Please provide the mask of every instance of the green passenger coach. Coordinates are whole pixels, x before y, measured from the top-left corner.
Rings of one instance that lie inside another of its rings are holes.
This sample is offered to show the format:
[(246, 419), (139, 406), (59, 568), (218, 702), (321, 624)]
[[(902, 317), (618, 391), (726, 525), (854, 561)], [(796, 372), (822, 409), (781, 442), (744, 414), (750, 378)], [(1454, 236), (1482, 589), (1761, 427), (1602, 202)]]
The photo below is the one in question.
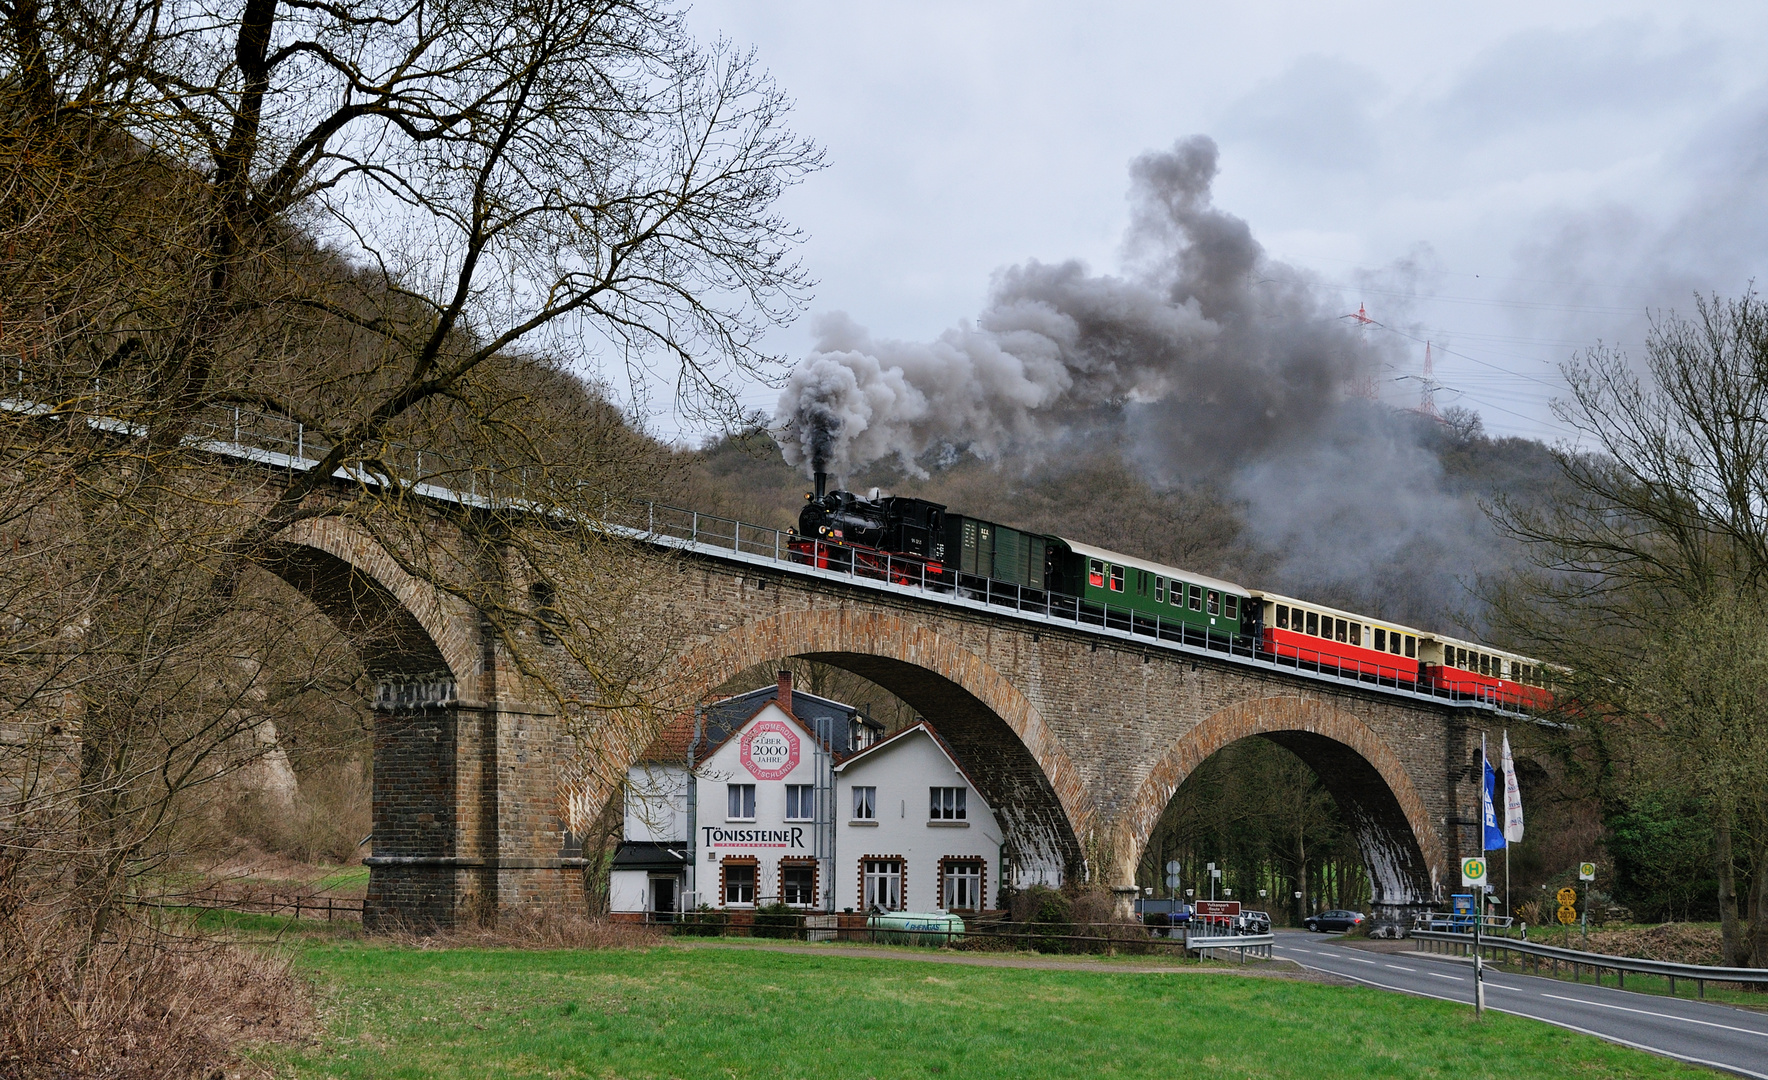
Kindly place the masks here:
[(1259, 614), (1249, 592), (1235, 584), (1061, 538), (1053, 538), (1048, 580), (1051, 591), (1079, 597), (1085, 603), (1118, 612), (1124, 610), (1228, 637), (1251, 633)]
[(1077, 598), (1085, 611), (1110, 623), (1159, 619), (1171, 628), (1181, 626), (1223, 637), (1255, 634), (1260, 612), (1248, 591), (1231, 583), (1054, 536), (1038, 534), (968, 516), (945, 514), (940, 544), (932, 557), (961, 576), (958, 580), (982, 578), (1040, 592)]

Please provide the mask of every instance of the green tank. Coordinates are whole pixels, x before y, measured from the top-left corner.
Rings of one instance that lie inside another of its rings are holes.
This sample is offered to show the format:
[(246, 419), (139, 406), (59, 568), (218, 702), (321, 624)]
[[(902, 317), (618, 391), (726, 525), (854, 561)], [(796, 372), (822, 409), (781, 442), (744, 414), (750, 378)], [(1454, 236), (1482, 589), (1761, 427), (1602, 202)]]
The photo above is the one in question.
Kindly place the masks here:
[(875, 942), (895, 944), (930, 945), (942, 945), (963, 939), (965, 923), (960, 916), (941, 912), (919, 913), (897, 911), (869, 917), (868, 926)]

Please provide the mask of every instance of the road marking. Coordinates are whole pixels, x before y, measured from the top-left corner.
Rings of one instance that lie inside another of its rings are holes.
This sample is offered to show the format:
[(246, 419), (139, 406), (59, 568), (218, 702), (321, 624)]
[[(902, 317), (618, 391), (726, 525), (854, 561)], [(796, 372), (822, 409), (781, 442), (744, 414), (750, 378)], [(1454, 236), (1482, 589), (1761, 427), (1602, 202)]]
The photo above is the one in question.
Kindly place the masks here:
[[(1541, 1022), (1624, 1046), (1669, 1058), (1750, 1077), (1756, 1080), (1768, 1080), (1768, 1074), (1747, 1069), (1739, 1065), (1695, 1057), (1632, 1041), (1562, 1021), (1503, 1007), (1488, 1006), (1489, 1010)], [(1413, 990), (1381, 983), (1344, 973), (1333, 973), (1363, 984), (1396, 992), (1405, 993), (1463, 1005), (1468, 1003), (1462, 999), (1445, 997), (1419, 990)]]
[(1416, 973), (1416, 969), (1390, 964), (1386, 964), (1385, 967), (1409, 973)]
[(1463, 981), (1461, 977), (1453, 976), (1435, 972), (1427, 972), (1430, 976), (1456, 981)]
[(1375, 965), (1377, 962), (1375, 961), (1353, 956), (1347, 956), (1343, 958), (1346, 959), (1371, 965)]
[(1653, 1011), (1546, 993), (1541, 993), (1542, 997), (1655, 1017), (1742, 1033), (1764, 1038), (1768, 1038), (1768, 1031), (1744, 1028)]

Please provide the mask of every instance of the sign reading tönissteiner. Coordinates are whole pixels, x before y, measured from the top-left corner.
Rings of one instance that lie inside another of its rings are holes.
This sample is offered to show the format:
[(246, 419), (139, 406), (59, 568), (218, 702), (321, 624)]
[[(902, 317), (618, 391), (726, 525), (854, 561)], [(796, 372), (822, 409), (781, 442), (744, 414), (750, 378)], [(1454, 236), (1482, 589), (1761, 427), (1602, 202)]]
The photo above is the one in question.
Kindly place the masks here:
[(798, 735), (785, 722), (768, 720), (755, 723), (741, 738), (739, 761), (757, 779), (770, 781), (785, 778), (800, 762), (800, 741)]

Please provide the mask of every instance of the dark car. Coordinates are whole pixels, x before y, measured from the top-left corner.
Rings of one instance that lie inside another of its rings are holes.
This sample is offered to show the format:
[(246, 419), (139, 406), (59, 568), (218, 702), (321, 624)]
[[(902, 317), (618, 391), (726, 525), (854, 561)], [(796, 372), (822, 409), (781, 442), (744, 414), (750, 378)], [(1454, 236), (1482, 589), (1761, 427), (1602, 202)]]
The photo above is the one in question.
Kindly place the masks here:
[(1270, 933), (1271, 927), (1270, 916), (1266, 911), (1245, 911), (1239, 916), (1236, 927), (1238, 933), (1245, 935)]
[(1328, 910), (1306, 918), (1302, 923), (1309, 931), (1328, 932), (1342, 932), (1350, 930), (1361, 924), (1365, 917), (1361, 913), (1345, 910)]

